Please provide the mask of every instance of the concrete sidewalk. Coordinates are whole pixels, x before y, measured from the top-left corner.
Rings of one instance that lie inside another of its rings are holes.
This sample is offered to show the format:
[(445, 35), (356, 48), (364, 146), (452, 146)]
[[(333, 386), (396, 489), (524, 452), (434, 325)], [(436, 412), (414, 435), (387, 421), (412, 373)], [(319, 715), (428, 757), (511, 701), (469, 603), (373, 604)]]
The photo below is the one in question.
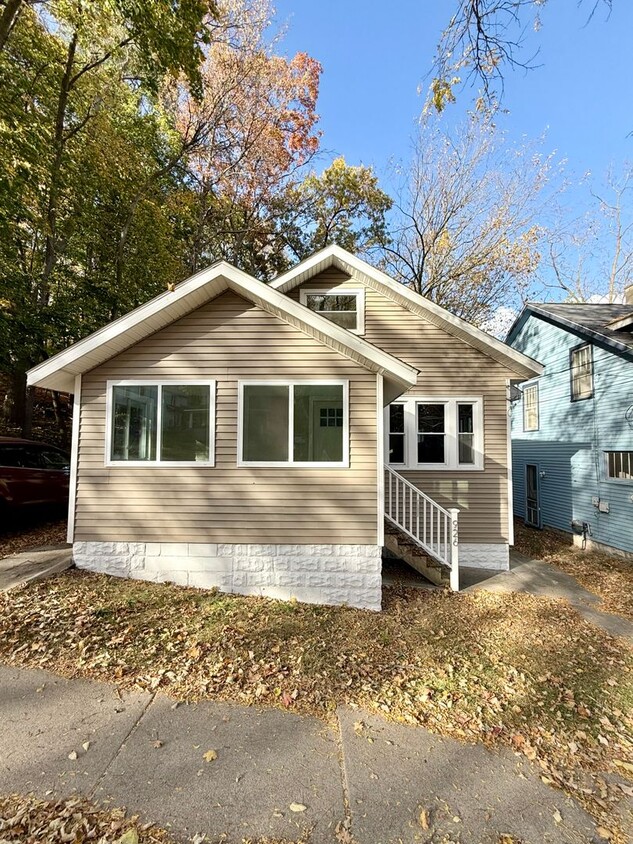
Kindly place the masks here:
[(52, 547), (39, 548), (0, 558), (0, 592), (31, 581), (44, 578), (69, 568), (72, 563), (72, 548), (68, 544)]
[[(596, 839), (593, 821), (571, 798), (541, 782), (538, 770), (509, 750), (495, 752), (435, 736), (421, 728), (395, 725), (361, 712), (341, 708), (331, 728), (316, 719), (275, 710), (263, 710), (222, 703), (176, 704), (168, 697), (143, 693), (119, 695), (112, 686), (80, 680), (66, 681), (47, 672), (0, 667), (0, 793), (33, 791), (40, 796), (64, 796), (77, 792), (113, 806), (124, 806), (144, 819), (168, 826), (183, 843), (204, 832), (210, 842), (224, 841), (237, 844), (245, 837), (275, 836), (292, 840), (309, 828), (311, 844), (409, 844), (420, 842), (458, 841), (462, 844), (497, 844), (503, 834), (524, 842), (589, 842)], [(209, 749), (218, 755), (212, 762), (204, 759)]]
[(531, 559), (513, 551), (510, 555), (510, 571), (496, 572), (483, 569), (463, 568), (459, 571), (463, 591), (485, 590), (499, 592), (526, 592), (534, 595), (566, 599), (587, 620), (606, 630), (609, 634), (621, 637), (633, 643), (633, 623), (621, 617), (598, 610), (600, 598), (580, 585), (574, 577), (544, 561)]

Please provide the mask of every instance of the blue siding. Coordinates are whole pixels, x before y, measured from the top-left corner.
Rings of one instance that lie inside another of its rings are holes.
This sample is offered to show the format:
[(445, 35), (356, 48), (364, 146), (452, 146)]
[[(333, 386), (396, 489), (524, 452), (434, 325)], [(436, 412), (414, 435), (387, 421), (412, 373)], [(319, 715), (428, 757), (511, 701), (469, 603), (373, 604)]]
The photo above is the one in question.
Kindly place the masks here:
[[(625, 418), (625, 412), (633, 403), (633, 361), (593, 344), (594, 396), (590, 399), (572, 402), (570, 398), (569, 351), (585, 341), (578, 336), (531, 315), (513, 339), (512, 346), (540, 361), (546, 367), (543, 376), (525, 383), (539, 382), (539, 431), (523, 432), (523, 401), (513, 402), (512, 413), (513, 484), (515, 514), (525, 519), (525, 467), (527, 463), (537, 463), (540, 475), (539, 486), (542, 524), (570, 532), (572, 519), (589, 522), (593, 540), (633, 553), (633, 482), (606, 479), (605, 451), (633, 451), (633, 428)], [(609, 513), (602, 513), (591, 501), (595, 497), (609, 503)]]

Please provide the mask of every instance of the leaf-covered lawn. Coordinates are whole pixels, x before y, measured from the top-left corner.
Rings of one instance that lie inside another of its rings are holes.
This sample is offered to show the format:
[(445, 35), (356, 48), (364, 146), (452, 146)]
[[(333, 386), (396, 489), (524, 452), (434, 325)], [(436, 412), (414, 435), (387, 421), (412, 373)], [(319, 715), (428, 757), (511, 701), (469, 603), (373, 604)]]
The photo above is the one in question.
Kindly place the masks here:
[(67, 523), (65, 518), (60, 518), (59, 514), (50, 514), (32, 518), (24, 517), (15, 520), (15, 525), (8, 529), (5, 525), (0, 525), (0, 558), (46, 545), (57, 545), (66, 542)]
[(549, 529), (537, 530), (526, 526), (518, 520), (515, 523), (515, 549), (531, 559), (539, 559), (552, 564), (576, 578), (582, 586), (600, 597), (601, 607), (604, 611), (616, 614), (633, 621), (633, 560), (603, 553), (583, 551), (573, 546), (571, 536), (562, 532)]
[[(385, 610), (380, 614), (346, 608), (333, 608), (236, 596), (72, 571), (0, 596), (0, 659), (13, 665), (47, 668), (69, 677), (82, 676), (117, 682), (120, 686), (162, 690), (180, 699), (226, 699), (245, 704), (274, 705), (327, 718), (339, 703), (357, 705), (406, 722), (469, 741), (507, 744), (541, 766), (542, 778), (573, 793), (607, 829), (615, 829), (614, 802), (631, 791), (633, 768), (633, 649), (586, 622), (565, 602), (522, 594), (462, 593), (385, 589)], [(625, 778), (620, 784), (602, 772)]]
[[(137, 816), (128, 816), (123, 809), (103, 808), (84, 798), (73, 798), (62, 800), (43, 800), (30, 795), (13, 794), (0, 798), (0, 843), (7, 844), (78, 844), (90, 842), (94, 844), (175, 844), (175, 840), (167, 830), (150, 823), (141, 823)], [(243, 839), (243, 844), (290, 844), (294, 843), (265, 838), (255, 841)], [(207, 842), (207, 838), (201, 835), (193, 837), (192, 841)], [(303, 839), (294, 844), (308, 844)]]

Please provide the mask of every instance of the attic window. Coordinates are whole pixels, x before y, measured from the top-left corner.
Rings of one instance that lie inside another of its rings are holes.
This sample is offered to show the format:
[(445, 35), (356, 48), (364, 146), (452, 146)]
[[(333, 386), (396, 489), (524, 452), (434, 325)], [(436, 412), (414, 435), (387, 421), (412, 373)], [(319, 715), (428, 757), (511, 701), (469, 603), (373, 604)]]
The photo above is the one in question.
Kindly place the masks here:
[(343, 288), (335, 288), (333, 289), (312, 289), (300, 291), (300, 302), (311, 310), (355, 334), (364, 334), (364, 291), (360, 289), (354, 290)]

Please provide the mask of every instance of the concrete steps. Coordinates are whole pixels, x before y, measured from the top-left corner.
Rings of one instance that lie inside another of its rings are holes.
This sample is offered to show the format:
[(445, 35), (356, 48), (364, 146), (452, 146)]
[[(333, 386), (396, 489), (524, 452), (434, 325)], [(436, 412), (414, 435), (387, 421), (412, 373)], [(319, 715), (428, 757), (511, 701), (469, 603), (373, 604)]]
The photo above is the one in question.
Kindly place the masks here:
[(428, 555), (417, 542), (385, 518), (385, 530), (384, 543), (386, 548), (394, 555), (402, 560), (435, 585), (440, 586), (449, 586), (450, 573), (449, 568)]

